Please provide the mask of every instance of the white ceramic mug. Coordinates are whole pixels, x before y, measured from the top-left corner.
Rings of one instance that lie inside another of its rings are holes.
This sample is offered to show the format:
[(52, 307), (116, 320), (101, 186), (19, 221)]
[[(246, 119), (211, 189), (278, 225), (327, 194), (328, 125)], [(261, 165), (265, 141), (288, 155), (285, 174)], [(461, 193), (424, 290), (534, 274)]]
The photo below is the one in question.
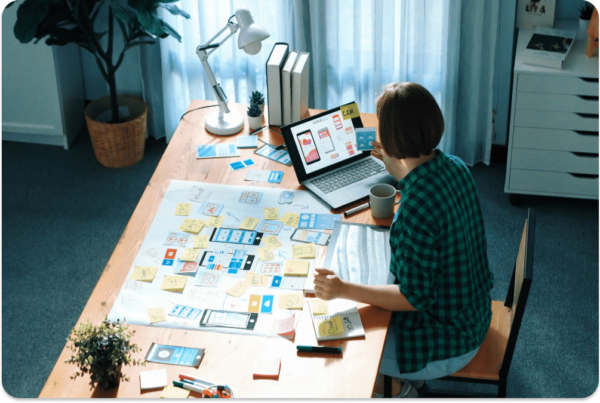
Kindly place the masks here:
[(394, 205), (400, 203), (400, 200), (395, 202), (395, 194), (401, 192), (388, 184), (378, 184), (371, 187), (369, 191), (370, 206), (372, 215), (375, 218), (383, 219), (388, 218), (394, 215)]

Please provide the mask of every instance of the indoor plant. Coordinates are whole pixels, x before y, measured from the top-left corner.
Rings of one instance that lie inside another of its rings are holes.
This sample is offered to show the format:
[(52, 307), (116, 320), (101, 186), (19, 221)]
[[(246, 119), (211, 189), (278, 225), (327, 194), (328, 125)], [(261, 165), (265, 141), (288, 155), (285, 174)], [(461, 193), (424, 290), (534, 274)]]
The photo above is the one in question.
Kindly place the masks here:
[(258, 104), (261, 109), (261, 111), (264, 111), (264, 100), (265, 102), (264, 96), (261, 92), (257, 91), (253, 91), (250, 97), (250, 102), (254, 102)]
[(260, 128), (262, 124), (262, 111), (258, 103), (251, 100), (249, 106), (247, 110), (248, 120), (249, 126), (251, 130), (255, 130)]
[(79, 370), (70, 379), (75, 379), (89, 372), (91, 379), (90, 384), (92, 388), (98, 385), (105, 389), (110, 389), (118, 386), (120, 379), (129, 380), (121, 371), (122, 365), (146, 365), (139, 360), (132, 359), (132, 353), (140, 352), (141, 348), (130, 342), (131, 337), (136, 331), (126, 332), (128, 328), (124, 321), (123, 323), (109, 321), (105, 315), (103, 322), (97, 327), (92, 325), (88, 320), (84, 323), (80, 323), (78, 328), (74, 328), (68, 338), (72, 344), (66, 346), (75, 354), (64, 362), (76, 364)]
[[(47, 45), (63, 45), (74, 43), (93, 54), (102, 75), (109, 87), (109, 96), (94, 101), (85, 109), (85, 115), (96, 156), (103, 165), (110, 167), (123, 167), (132, 165), (142, 159), (145, 145), (147, 107), (143, 101), (131, 96), (117, 94), (115, 74), (122, 62), (126, 51), (138, 45), (153, 44), (156, 37), (164, 38), (170, 35), (180, 41), (180, 35), (157, 15), (157, 9), (164, 8), (174, 15), (180, 15), (189, 19), (189, 15), (171, 3), (179, 0), (83, 0), (25, 0), (18, 8), (14, 34), (20, 42), (27, 43), (34, 39), (36, 43), (45, 37)], [(108, 4), (108, 13), (107, 27), (104, 31), (96, 22), (100, 10), (104, 4)], [(122, 49), (115, 49), (114, 41), (115, 21), (124, 40)], [(99, 121), (98, 117), (104, 114), (106, 110), (110, 110), (108, 122)], [(128, 113), (119, 114), (119, 107), (125, 107)], [(106, 38), (106, 47), (101, 45)]]
[(579, 7), (580, 16), (579, 17), (579, 31), (580, 35), (579, 36), (587, 38), (587, 29), (591, 19), (594, 10), (594, 6), (587, 1), (584, 6)]

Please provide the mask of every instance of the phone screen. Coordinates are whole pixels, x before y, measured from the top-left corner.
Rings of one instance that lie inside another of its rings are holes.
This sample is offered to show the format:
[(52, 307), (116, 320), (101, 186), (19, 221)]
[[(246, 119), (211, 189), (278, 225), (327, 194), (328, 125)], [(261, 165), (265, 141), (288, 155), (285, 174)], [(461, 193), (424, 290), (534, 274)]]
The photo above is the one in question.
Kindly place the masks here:
[(335, 146), (334, 145), (328, 128), (325, 128), (318, 131), (318, 136), (323, 146), (323, 149), (325, 153), (329, 153), (335, 150)]
[(252, 245), (256, 245), (260, 243), (261, 233), (260, 237), (256, 231), (251, 231), (236, 229), (220, 228), (214, 230), (210, 239), (210, 241), (217, 242), (228, 243), (232, 243)]
[(246, 328), (250, 314), (248, 313), (241, 313), (218, 311), (211, 311), (205, 323), (208, 326), (222, 326), (233, 327)]
[(297, 135), (297, 140), (303, 153), (305, 161), (307, 165), (320, 161), (320, 157), (317, 149), (315, 144), (313, 136), (310, 130), (305, 130), (307, 131), (302, 132)]

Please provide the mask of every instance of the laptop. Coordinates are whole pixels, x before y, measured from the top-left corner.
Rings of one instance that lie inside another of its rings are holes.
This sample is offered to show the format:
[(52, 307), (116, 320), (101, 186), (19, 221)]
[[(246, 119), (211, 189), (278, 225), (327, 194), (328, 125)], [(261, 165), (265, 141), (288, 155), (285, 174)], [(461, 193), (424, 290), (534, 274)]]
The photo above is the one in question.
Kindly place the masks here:
[(358, 151), (356, 143), (356, 133), (355, 129), (363, 127), (360, 117), (343, 119), (341, 108), (338, 107), (282, 127), (281, 130), (295, 171), (299, 182), (328, 204), (334, 209), (368, 196), (370, 187), (379, 183), (386, 183), (396, 187), (398, 180), (388, 173), (382, 161), (372, 156), (369, 151)]

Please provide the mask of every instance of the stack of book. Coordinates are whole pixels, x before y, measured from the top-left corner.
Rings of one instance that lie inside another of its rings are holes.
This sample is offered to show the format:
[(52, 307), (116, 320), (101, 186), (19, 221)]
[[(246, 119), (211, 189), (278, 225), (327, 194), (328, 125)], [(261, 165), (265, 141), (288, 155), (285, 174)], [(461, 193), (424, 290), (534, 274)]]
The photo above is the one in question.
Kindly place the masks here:
[(278, 42), (274, 46), (266, 64), (268, 117), (270, 126), (279, 126), (291, 124), (301, 119), (306, 115), (308, 108), (309, 78), (309, 53), (303, 52), (289, 51), (288, 43)]
[(527, 64), (554, 68), (561, 69), (573, 45), (577, 33), (573, 31), (537, 27), (524, 52), (522, 63)]

